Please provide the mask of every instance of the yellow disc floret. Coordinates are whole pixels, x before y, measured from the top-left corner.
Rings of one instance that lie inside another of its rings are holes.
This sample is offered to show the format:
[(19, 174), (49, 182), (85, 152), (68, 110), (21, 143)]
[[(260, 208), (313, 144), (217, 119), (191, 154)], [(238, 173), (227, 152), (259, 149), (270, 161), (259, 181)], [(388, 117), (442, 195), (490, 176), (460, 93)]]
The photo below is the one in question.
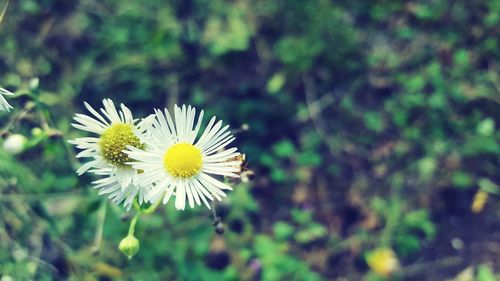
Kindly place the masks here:
[(109, 163), (118, 167), (122, 168), (128, 165), (124, 163), (131, 161), (127, 154), (121, 152), (126, 149), (128, 145), (138, 148), (142, 147), (139, 139), (133, 132), (133, 128), (131, 124), (115, 124), (110, 127), (104, 131), (99, 140), (98, 144), (100, 148), (100, 155)]
[(168, 173), (175, 177), (184, 179), (189, 178), (197, 174), (200, 170), (202, 166), (202, 155), (200, 150), (191, 144), (185, 143), (179, 143), (170, 147), (167, 151), (164, 156), (164, 166)]

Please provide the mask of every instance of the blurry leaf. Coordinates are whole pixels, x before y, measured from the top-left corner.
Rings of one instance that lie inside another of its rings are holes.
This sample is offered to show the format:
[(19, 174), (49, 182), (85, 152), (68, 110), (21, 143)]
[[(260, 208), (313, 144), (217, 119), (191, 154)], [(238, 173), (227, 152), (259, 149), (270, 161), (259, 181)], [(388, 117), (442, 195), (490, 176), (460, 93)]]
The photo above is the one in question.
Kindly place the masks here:
[(491, 118), (486, 118), (479, 123), (477, 127), (477, 133), (483, 136), (484, 136), (488, 137), (493, 135), (495, 128), (495, 123), (493, 119)]
[(421, 243), (420, 239), (413, 235), (409, 234), (403, 234), (395, 237), (395, 243), (397, 251), (401, 256), (407, 256), (415, 253), (419, 251), (420, 249)]
[(300, 153), (297, 158), (297, 164), (301, 166), (312, 167), (316, 167), (322, 164), (322, 156), (312, 151), (305, 151), (301, 153)]
[(279, 221), (273, 224), (273, 231), (275, 236), (277, 240), (281, 241), (285, 241), (289, 239), (293, 234), (295, 231), (295, 227), (294, 227), (288, 223), (283, 221)]
[(426, 180), (430, 179), (433, 175), (437, 167), (436, 159), (435, 159), (431, 157), (427, 157), (418, 161), (418, 168), (422, 179)]
[(481, 178), (478, 183), (481, 190), (482, 190), (490, 194), (496, 194), (496, 195), (500, 194), (500, 188), (497, 184), (486, 178)]
[(306, 227), (306, 229), (299, 230), (299, 231), (295, 233), (295, 239), (298, 243), (302, 244), (306, 244), (314, 241), (321, 238), (325, 237), (328, 233), (327, 229), (321, 224), (316, 223), (312, 223)]
[[(241, 211), (257, 212), (259, 210), (259, 206), (255, 199), (255, 197), (251, 194), (249, 185), (243, 184), (239, 184), (230, 194), (230, 196), (232, 204), (239, 207)], [(233, 211), (234, 213), (238, 213), (239, 212)], [(244, 215), (245, 213), (240, 214)]]
[(436, 232), (435, 226), (430, 219), (428, 210), (424, 209), (412, 211), (404, 215), (404, 220), (403, 218), (404, 226), (406, 227), (415, 229), (419, 229), (423, 231), (426, 237), (431, 239), (435, 236)]
[[(425, 79), (423, 75), (412, 75), (405, 80), (404, 83), (405, 88), (411, 93), (416, 93), (421, 91), (424, 87), (426, 83)], [(417, 97), (418, 96), (412, 95), (407, 95), (407, 98), (413, 97)], [(419, 104), (421, 103), (420, 101)]]
[(291, 142), (288, 140), (284, 140), (280, 142), (279, 142), (274, 145), (272, 149), (275, 154), (276, 155), (281, 158), (288, 158), (294, 154), (296, 149), (292, 142)]
[(495, 275), (490, 266), (483, 264), (481, 265), (479, 265), (477, 269), (477, 275), (476, 280), (479, 281), (494, 281), (498, 280), (495, 276)]
[(277, 165), (277, 163), (276, 159), (271, 156), (272, 155), (266, 154), (262, 154), (259, 159), (261, 164), (267, 167), (272, 167), (276, 165)]
[(209, 17), (204, 34), (204, 40), (209, 46), (211, 53), (215, 55), (222, 55), (231, 51), (243, 51), (247, 49), (249, 44), (249, 41), (253, 33), (252, 30), (239, 10), (235, 8), (230, 10), (229, 15), (225, 19), (222, 17)]
[(371, 205), (375, 212), (382, 215), (387, 208), (387, 202), (381, 198), (377, 196), (371, 200)]
[(39, 192), (38, 188), (39, 181), (35, 174), (27, 167), (21, 164), (10, 155), (6, 153), (0, 148), (0, 179), (8, 180), (12, 179), (15, 180), (20, 191), (25, 192)]
[(447, 106), (447, 102), (446, 98), (443, 94), (435, 93), (433, 95), (432, 94), (428, 100), (428, 102), (429, 106), (433, 108), (444, 108)]
[(322, 51), (323, 47), (319, 41), (315, 40), (309, 40), (306, 37), (288, 36), (279, 40), (275, 46), (275, 49), (277, 56), (283, 63), (288, 64), (300, 70), (304, 70), (308, 68), (312, 65), (314, 58)]
[(60, 95), (55, 93), (47, 92), (42, 92), (40, 95), (40, 100), (43, 101), (44, 104), (48, 106), (53, 106), (58, 104), (61, 102)]
[(115, 267), (111, 265), (101, 262), (97, 262), (94, 268), (96, 272), (99, 276), (102, 276), (110, 278), (118, 278), (123, 276), (123, 273), (120, 268)]
[(467, 188), (472, 186), (474, 182), (473, 183), (473, 179), (470, 174), (467, 173), (463, 171), (457, 171), (453, 173), (452, 177), (452, 181), (455, 186), (461, 188)]
[(294, 208), (293, 210), (292, 208), (292, 219), (297, 223), (303, 225), (308, 223), (312, 221), (312, 214), (311, 210), (303, 210)]
[(462, 153), (467, 156), (482, 154), (496, 154), (500, 153), (500, 146), (497, 141), (493, 138), (489, 137), (477, 136), (473, 136), (468, 138), (464, 144), (463, 143)]
[(399, 28), (398, 27), (397, 32), (398, 36), (405, 39), (410, 39), (414, 37), (417, 32), (417, 31), (412, 28), (408, 26), (403, 26)]
[(364, 122), (367, 128), (374, 131), (379, 132), (383, 130), (385, 126), (384, 121), (381, 114), (378, 112), (367, 112), (363, 114), (364, 118)]
[(285, 82), (285, 78), (286, 79), (283, 73), (275, 73), (268, 82), (266, 88), (269, 93), (273, 94), (279, 92), (282, 88)]
[(274, 168), (271, 172), (271, 179), (276, 182), (281, 183), (285, 182), (285, 181), (289, 178), (287, 173), (282, 169), (278, 168)]
[(459, 50), (458, 50), (454, 53), (453, 60), (457, 67), (465, 67), (469, 65), (469, 55), (467, 50), (463, 49)]
[(392, 111), (394, 123), (400, 128), (404, 127), (407, 123), (408, 118), (408, 114), (406, 110), (399, 110), (395, 109)]
[(29, 139), (25, 146), (26, 149), (30, 149), (35, 147), (37, 146), (49, 137), (47, 132), (43, 131), (40, 133), (35, 135)]
[(422, 4), (416, 4), (414, 7), (413, 11), (416, 17), (420, 18), (421, 19), (429, 19), (433, 17), (434, 13), (434, 11), (431, 6)]

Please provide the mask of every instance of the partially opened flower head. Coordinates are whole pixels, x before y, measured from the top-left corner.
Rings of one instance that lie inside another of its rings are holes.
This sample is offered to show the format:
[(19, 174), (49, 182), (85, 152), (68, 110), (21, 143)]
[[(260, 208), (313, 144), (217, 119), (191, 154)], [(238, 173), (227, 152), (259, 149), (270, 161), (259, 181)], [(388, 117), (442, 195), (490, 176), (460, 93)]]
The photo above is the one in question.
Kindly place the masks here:
[(0, 111), (8, 111), (13, 108), (7, 101), (4, 96), (9, 96), (14, 95), (14, 94), (7, 90), (2, 88), (0, 88)]
[(104, 177), (94, 182), (96, 188), (100, 190), (100, 194), (107, 194), (112, 201), (117, 204), (124, 202), (124, 206), (129, 209), (137, 195), (140, 204), (144, 201), (146, 186), (141, 187), (135, 183), (138, 172), (126, 163), (131, 160), (123, 151), (127, 146), (139, 148), (143, 146), (136, 133), (144, 133), (146, 119), (140, 121), (134, 120), (131, 111), (126, 107), (122, 103), (118, 111), (110, 99), (103, 99), (104, 108), (100, 109), (101, 113), (98, 112), (85, 102), (85, 106), (92, 115), (76, 114), (74, 118), (76, 122), (72, 125), (76, 128), (95, 134), (97, 136), (78, 138), (69, 142), (82, 150), (77, 156), (78, 158), (85, 157), (91, 159), (76, 171), (80, 175), (88, 171)]
[(146, 196), (147, 200), (154, 202), (163, 199), (163, 203), (167, 203), (173, 194), (175, 197), (175, 207), (181, 210), (185, 209), (186, 200), (191, 208), (203, 202), (210, 209), (208, 200), (221, 199), (226, 196), (224, 191), (233, 189), (221, 180), (222, 176), (233, 177), (238, 177), (241, 161), (232, 159), (239, 155), (236, 148), (225, 149), (234, 139), (226, 124), (223, 128), (222, 121), (216, 122), (216, 118), (212, 117), (200, 137), (198, 133), (201, 127), (204, 113), (202, 110), (197, 117), (195, 108), (183, 105), (182, 107), (175, 106), (173, 119), (167, 109), (163, 111), (155, 110), (154, 118), (149, 127), (147, 135), (139, 135), (140, 139), (145, 143), (145, 147), (130, 146), (127, 153), (133, 160), (132, 167), (145, 171), (138, 176), (141, 183), (147, 185), (154, 185), (151, 190)]

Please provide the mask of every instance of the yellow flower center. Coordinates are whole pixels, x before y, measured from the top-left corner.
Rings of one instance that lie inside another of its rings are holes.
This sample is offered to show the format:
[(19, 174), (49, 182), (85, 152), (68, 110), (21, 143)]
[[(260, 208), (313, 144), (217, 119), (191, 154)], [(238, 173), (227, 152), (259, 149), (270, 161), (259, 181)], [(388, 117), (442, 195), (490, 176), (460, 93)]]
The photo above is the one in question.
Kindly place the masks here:
[(127, 154), (121, 152), (129, 145), (140, 149), (141, 145), (139, 138), (133, 133), (133, 128), (131, 124), (115, 124), (110, 127), (104, 131), (99, 140), (98, 144), (100, 148), (100, 153), (103, 158), (109, 163), (118, 167), (122, 168), (128, 165), (124, 163), (131, 161)]
[(170, 147), (167, 151), (164, 156), (164, 165), (167, 172), (175, 177), (184, 179), (189, 178), (197, 174), (200, 170), (202, 166), (202, 155), (200, 150), (191, 144), (185, 143), (179, 143)]

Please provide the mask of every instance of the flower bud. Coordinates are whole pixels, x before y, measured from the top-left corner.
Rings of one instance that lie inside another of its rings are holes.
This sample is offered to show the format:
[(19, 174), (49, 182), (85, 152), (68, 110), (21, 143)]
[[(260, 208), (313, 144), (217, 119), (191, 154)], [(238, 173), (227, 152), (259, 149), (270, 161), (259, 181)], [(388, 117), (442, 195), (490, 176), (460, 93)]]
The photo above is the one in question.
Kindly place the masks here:
[(27, 138), (23, 135), (19, 134), (12, 134), (7, 138), (3, 144), (3, 149), (10, 154), (18, 154), (24, 151), (25, 146), (27, 142)]
[(36, 127), (32, 129), (31, 132), (33, 136), (38, 136), (42, 134), (43, 132), (43, 130), (41, 128), (37, 127)]
[(139, 250), (140, 246), (139, 240), (133, 236), (132, 235), (128, 235), (128, 236), (121, 240), (118, 247), (121, 252), (128, 257), (129, 261)]
[(387, 278), (396, 270), (399, 268), (399, 262), (397, 257), (393, 250), (388, 248), (378, 248), (368, 253), (366, 257), (366, 261), (371, 270), (379, 275)]

